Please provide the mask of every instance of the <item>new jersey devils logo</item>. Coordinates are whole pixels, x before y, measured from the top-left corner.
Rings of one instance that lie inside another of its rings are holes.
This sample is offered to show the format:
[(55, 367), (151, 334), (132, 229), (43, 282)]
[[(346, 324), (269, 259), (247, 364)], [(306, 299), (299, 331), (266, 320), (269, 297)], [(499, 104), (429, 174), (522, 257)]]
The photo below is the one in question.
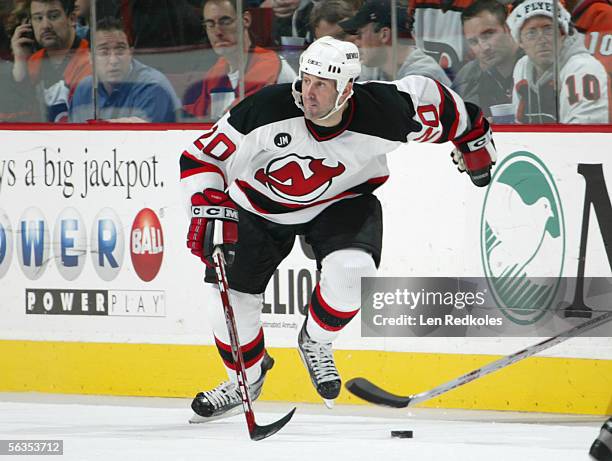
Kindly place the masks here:
[(330, 186), (334, 177), (341, 175), (345, 170), (345, 166), (339, 162), (334, 166), (329, 166), (324, 164), (325, 159), (316, 159), (312, 157), (302, 157), (295, 154), (291, 154), (285, 157), (271, 161), (266, 167), (258, 170), (255, 175), (255, 179), (262, 183), (277, 195), (285, 199), (300, 203), (312, 202), (322, 195)]

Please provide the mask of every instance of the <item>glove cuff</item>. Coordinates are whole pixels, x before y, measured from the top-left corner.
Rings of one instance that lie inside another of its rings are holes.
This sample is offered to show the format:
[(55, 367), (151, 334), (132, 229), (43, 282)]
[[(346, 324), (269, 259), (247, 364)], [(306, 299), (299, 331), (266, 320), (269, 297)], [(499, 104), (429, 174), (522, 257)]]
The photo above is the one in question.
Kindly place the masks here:
[(473, 184), (479, 187), (484, 187), (489, 184), (491, 179), (490, 166), (484, 168), (476, 171), (468, 170), (468, 173)]

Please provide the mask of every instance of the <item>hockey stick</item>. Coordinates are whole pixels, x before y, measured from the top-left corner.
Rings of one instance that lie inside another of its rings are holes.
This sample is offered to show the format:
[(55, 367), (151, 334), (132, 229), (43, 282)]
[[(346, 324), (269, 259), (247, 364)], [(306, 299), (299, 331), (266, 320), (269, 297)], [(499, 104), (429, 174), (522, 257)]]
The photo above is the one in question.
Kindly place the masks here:
[(402, 408), (428, 400), (482, 377), (499, 370), (565, 341), (570, 338), (575, 337), (600, 325), (612, 320), (612, 310), (602, 315), (576, 326), (548, 339), (490, 363), (473, 371), (424, 392), (407, 396), (402, 396), (391, 393), (381, 388), (365, 378), (355, 378), (348, 381), (345, 386), (347, 390), (356, 396), (371, 403), (397, 408)]
[(253, 440), (258, 441), (273, 435), (285, 426), (292, 417), (296, 409), (295, 407), (286, 415), (279, 420), (269, 425), (261, 426), (256, 423), (248, 387), (248, 382), (246, 376), (246, 368), (242, 352), (240, 348), (234, 312), (229, 297), (229, 291), (225, 269), (225, 261), (223, 251), (220, 242), (222, 242), (222, 228), (216, 221), (213, 235), (214, 249), (212, 256), (217, 277), (218, 285), (229, 335), (233, 361), (236, 367), (236, 372), (238, 384), (242, 398), (242, 403), (246, 419), (250, 437)]

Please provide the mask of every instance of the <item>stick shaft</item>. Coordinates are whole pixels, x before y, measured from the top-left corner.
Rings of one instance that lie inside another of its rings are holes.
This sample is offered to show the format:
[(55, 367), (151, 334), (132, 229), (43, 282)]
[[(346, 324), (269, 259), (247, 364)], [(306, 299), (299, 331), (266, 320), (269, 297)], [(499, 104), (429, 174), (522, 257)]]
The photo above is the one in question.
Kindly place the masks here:
[(248, 389), (248, 383), (246, 375), (246, 368), (239, 341), (234, 313), (229, 297), (229, 290), (226, 276), (222, 250), (218, 245), (213, 252), (213, 259), (217, 276), (219, 290), (223, 307), (227, 327), (230, 339), (231, 350), (236, 372), (238, 384), (242, 397), (242, 403), (249, 431), (253, 430), (256, 424), (250, 396)]
[(600, 325), (612, 320), (612, 310), (600, 316), (591, 319), (564, 332), (510, 355), (497, 360), (427, 391), (416, 394), (410, 397), (410, 404), (413, 405), (428, 400), (451, 390), (506, 367), (565, 341), (570, 338), (575, 337)]

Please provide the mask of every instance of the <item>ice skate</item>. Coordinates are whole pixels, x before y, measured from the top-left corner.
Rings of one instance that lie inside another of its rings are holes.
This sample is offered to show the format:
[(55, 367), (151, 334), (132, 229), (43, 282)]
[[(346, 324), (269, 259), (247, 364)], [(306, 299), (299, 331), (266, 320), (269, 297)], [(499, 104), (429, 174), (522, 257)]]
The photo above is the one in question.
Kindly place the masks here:
[[(242, 401), (239, 388), (237, 384), (231, 381), (225, 381), (212, 390), (198, 393), (192, 402), (191, 406), (195, 414), (190, 419), (189, 423), (201, 423), (227, 417), (238, 414), (242, 411)], [(261, 375), (257, 381), (249, 385), (249, 393), (252, 401), (255, 401), (261, 393), (266, 374), (274, 365), (274, 359), (266, 352), (261, 364)]]
[(298, 343), (300, 355), (310, 375), (312, 382), (320, 396), (323, 398), (325, 404), (329, 409), (333, 408), (335, 398), (339, 395), (341, 386), (341, 380), (335, 365), (331, 343), (320, 343), (312, 340), (308, 335), (306, 331), (306, 321), (304, 323), (298, 337)]

